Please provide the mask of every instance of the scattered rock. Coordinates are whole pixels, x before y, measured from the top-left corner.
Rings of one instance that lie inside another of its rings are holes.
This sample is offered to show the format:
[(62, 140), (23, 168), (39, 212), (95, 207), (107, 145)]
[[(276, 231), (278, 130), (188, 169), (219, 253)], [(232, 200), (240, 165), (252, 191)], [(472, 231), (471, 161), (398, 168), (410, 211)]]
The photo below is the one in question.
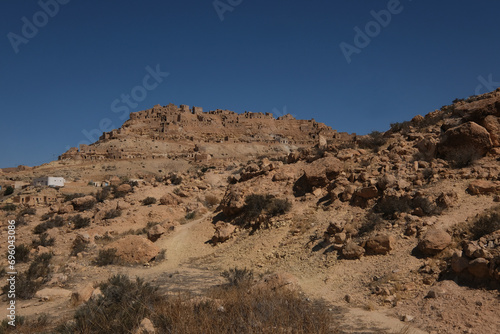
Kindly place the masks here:
[(342, 255), (347, 259), (357, 259), (361, 258), (364, 254), (365, 253), (365, 249), (353, 241), (348, 241), (342, 250)]
[(440, 252), (446, 248), (450, 244), (452, 240), (451, 236), (445, 231), (440, 229), (432, 229), (427, 232), (418, 245), (419, 250), (426, 255), (434, 255)]
[(375, 236), (370, 238), (366, 242), (365, 247), (368, 254), (379, 254), (383, 255), (388, 253), (394, 249), (395, 240), (393, 236), (385, 234), (379, 234)]

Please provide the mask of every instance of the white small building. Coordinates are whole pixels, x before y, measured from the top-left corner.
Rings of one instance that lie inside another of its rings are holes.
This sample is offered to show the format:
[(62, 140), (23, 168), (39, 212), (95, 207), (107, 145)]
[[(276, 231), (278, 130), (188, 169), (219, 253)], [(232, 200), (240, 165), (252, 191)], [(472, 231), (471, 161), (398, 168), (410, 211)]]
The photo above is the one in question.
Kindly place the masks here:
[(42, 177), (34, 179), (33, 184), (35, 186), (40, 186), (59, 187), (64, 187), (66, 180), (62, 177)]

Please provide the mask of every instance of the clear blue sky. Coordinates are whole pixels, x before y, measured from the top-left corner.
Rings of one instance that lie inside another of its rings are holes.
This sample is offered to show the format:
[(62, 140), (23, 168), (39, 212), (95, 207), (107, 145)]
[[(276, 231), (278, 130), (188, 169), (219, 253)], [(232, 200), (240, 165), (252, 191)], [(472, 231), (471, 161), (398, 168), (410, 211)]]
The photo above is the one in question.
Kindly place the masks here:
[[(424, 114), (451, 102), (455, 97), (465, 97), (497, 87), (500, 80), (499, 57), (500, 3), (495, 1), (431, 0), (401, 0), (397, 7), (397, 1), (310, 0), (306, 1), (219, 0), (219, 14), (212, 0), (167, 1), (163, 0), (132, 1), (62, 0), (57, 13), (52, 0), (43, 0), (52, 16), (43, 13), (38, 1), (1, 0), (0, 5), (0, 112), (0, 167), (41, 164), (55, 159), (69, 147), (89, 139), (81, 132), (121, 126), (123, 111), (136, 111), (170, 103), (201, 106), (206, 110), (220, 108), (243, 112), (287, 112), (304, 119), (314, 118), (338, 130), (363, 134), (373, 130), (386, 131), (390, 123), (408, 120), (417, 114)], [(359, 39), (357, 53), (352, 53), (348, 64), (340, 46), (342, 42), (355, 46), (355, 26), (364, 32), (368, 24), (372, 37), (369, 44)], [(384, 26), (375, 23), (371, 11), (378, 11), (392, 9), (390, 22), (382, 15)], [(168, 72), (169, 76), (145, 77), (158, 66), (161, 72)], [(126, 104), (119, 99), (133, 92), (135, 97)], [(490, 74), (493, 82), (486, 85), (477, 78), (481, 76), (487, 81)], [(34, 23), (38, 25), (36, 33), (28, 28)]]

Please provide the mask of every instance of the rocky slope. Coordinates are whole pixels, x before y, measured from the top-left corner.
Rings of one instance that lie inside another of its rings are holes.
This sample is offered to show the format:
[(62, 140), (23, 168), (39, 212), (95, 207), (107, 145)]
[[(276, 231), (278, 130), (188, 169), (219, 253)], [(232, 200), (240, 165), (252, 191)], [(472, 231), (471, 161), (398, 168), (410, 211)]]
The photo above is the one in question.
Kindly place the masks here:
[[(496, 333), (500, 326), (498, 289), (500, 281), (500, 163), (500, 95), (498, 91), (461, 101), (401, 124), (393, 124), (390, 131), (337, 141), (335, 131), (320, 125), (301, 133), (301, 123), (274, 128), (270, 125), (282, 122), (261, 114), (250, 128), (288, 138), (289, 151), (271, 149), (273, 154), (243, 158), (229, 149), (226, 156), (214, 154), (216, 148), (249, 146), (248, 140), (267, 148), (277, 145), (276, 138), (255, 138), (256, 132), (240, 132), (227, 120), (235, 118), (240, 124), (245, 116), (222, 112), (204, 114), (181, 107), (153, 108), (131, 117), (119, 131), (105, 135), (97, 144), (64, 154), (60, 160), (44, 166), (5, 173), (3, 179), (28, 180), (34, 176), (51, 173), (65, 176), (71, 182), (59, 191), (60, 201), (49, 206), (37, 206), (35, 211), (20, 206), (10, 211), (0, 211), (3, 226), (9, 218), (18, 220), (18, 243), (26, 245), (30, 259), (19, 265), (19, 273), (27, 270), (37, 256), (51, 252), (50, 270), (39, 277), (31, 277), (35, 291), (19, 301), (24, 315), (32, 316), (45, 312), (62, 322), (71, 316), (77, 305), (97, 294), (96, 283), (116, 273), (142, 277), (158, 285), (166, 292), (189, 291), (203, 294), (206, 289), (221, 282), (219, 273), (230, 268), (245, 267), (261, 274), (276, 273), (297, 285), (309, 297), (324, 298), (335, 312), (340, 332), (400, 332), (408, 325), (413, 333)], [(98, 150), (119, 143), (141, 142), (148, 146), (153, 140), (166, 145), (176, 139), (189, 150), (173, 153), (172, 158), (125, 156), (115, 158)], [(214, 133), (200, 131), (199, 115), (223, 136), (211, 139)], [(203, 146), (211, 148), (210, 159), (195, 159), (193, 154)], [(88, 181), (112, 180), (112, 186), (104, 189), (87, 186)], [(186, 115), (186, 124), (174, 115)], [(231, 144), (223, 138), (232, 136), (236, 139)], [(152, 137), (154, 132), (163, 134), (165, 138)], [(84, 194), (63, 197), (71, 193)], [(5, 227), (1, 237), (6, 238)]]

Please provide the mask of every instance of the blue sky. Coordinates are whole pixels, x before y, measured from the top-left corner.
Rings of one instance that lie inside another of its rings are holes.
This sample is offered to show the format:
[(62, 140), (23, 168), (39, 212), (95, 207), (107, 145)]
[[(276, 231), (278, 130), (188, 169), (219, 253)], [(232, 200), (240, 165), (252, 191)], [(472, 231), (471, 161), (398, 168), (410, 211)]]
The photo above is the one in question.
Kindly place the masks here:
[[(492, 1), (429, 0), (353, 1), (310, 0), (306, 1), (221, 0), (145, 1), (49, 0), (35, 1), (1, 0), (0, 5), (0, 109), (1, 115), (0, 168), (21, 165), (36, 165), (54, 160), (69, 147), (96, 137), (101, 130), (122, 125), (124, 112), (141, 110), (170, 103), (202, 106), (206, 111), (219, 108), (237, 111), (289, 113), (303, 119), (313, 118), (338, 130), (363, 134), (373, 130), (386, 131), (391, 123), (408, 120), (417, 114), (425, 114), (451, 102), (454, 98), (483, 93), (500, 85), (499, 53), (500, 3)], [(340, 44), (356, 48), (348, 63)], [(129, 95), (129, 104), (121, 99)], [(149, 73), (157, 71), (156, 78)]]

